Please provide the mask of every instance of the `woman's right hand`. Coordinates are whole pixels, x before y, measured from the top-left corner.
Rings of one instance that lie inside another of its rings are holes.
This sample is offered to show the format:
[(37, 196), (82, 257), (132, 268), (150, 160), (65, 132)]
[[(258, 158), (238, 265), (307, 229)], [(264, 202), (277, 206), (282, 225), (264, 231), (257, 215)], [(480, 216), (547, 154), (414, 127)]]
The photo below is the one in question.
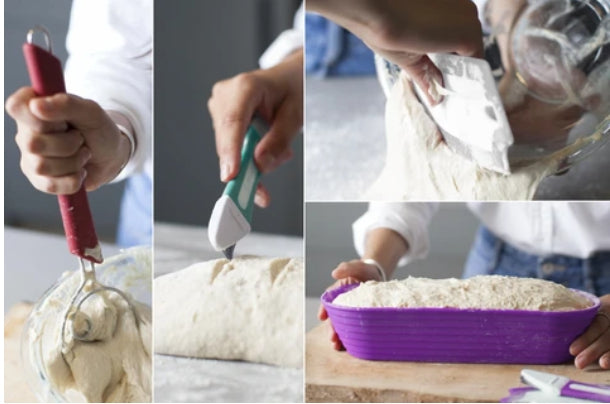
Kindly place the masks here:
[[(365, 263), (360, 259), (340, 263), (332, 272), (331, 275), (336, 281), (326, 290), (332, 290), (344, 285), (363, 282), (370, 280), (374, 280), (381, 281), (379, 273), (377, 269), (374, 265)], [(331, 323), (327, 313), (323, 305), (320, 305), (318, 313), (318, 318), (322, 321), (328, 320), (328, 323), (330, 327), (330, 339), (335, 350), (342, 350), (343, 346)]]
[[(247, 72), (219, 82), (214, 85), (208, 105), (214, 128), (217, 154), (219, 158), (220, 176), (222, 182), (228, 182), (239, 174), (241, 151), (245, 133), (254, 115), (258, 114), (270, 124), (270, 128), (255, 148), (254, 161), (261, 173), (268, 173), (289, 160), (292, 156), (291, 143), (302, 127), (303, 119), (303, 50), (298, 50), (274, 67)], [(270, 194), (260, 182), (255, 195), (255, 203), (262, 208), (270, 204)]]
[(61, 93), (50, 96), (37, 96), (32, 87), (22, 87), (9, 96), (6, 102), (6, 111), (17, 123), (17, 132), (15, 139), (21, 153), (20, 167), (27, 178), (36, 189), (50, 194), (72, 194), (78, 191), (83, 183), (88, 191), (94, 190), (114, 179), (129, 160), (131, 147), (129, 139), (120, 131), (112, 116), (129, 126), (129, 121), (117, 111), (105, 111), (98, 103), (70, 94)]

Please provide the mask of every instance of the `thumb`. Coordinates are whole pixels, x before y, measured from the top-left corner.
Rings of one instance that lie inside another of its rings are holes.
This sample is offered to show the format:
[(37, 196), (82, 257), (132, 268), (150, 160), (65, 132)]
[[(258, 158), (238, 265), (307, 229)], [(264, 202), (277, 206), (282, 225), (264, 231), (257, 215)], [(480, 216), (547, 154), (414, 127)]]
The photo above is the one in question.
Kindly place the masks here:
[(407, 58), (406, 63), (399, 64), (401, 68), (403, 68), (426, 95), (431, 105), (436, 105), (441, 102), (443, 98), (442, 95), (437, 93), (433, 83), (435, 80), (438, 84), (443, 85), (443, 77), (441, 72), (427, 55), (423, 55), (417, 59)]
[(48, 121), (64, 121), (69, 123), (74, 127), (78, 129), (89, 129), (98, 127), (103, 117), (104, 112), (98, 104), (93, 101), (89, 100), (70, 94), (61, 93), (52, 96), (35, 98), (30, 101), (30, 108), (32, 112), (37, 118)]

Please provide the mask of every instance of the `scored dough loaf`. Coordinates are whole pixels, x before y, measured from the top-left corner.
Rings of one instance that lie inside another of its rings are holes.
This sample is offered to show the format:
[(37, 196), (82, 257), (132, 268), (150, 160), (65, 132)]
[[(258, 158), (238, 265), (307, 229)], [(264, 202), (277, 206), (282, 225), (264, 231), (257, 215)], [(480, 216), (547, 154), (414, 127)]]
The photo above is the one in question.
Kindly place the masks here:
[(301, 367), (303, 362), (303, 262), (297, 259), (242, 256), (230, 260), (222, 259), (195, 264), (185, 269), (156, 278), (154, 282), (154, 336), (155, 353), (202, 358), (251, 361), (289, 367)]
[(434, 279), (410, 277), (405, 279), (386, 282), (369, 281), (346, 293), (340, 295), (332, 302), (338, 305), (353, 307), (400, 307), (421, 308), (425, 307), (446, 308), (497, 309), (551, 311), (568, 311), (586, 309), (594, 304), (589, 299), (561, 285), (546, 280), (492, 275), (481, 275), (466, 279)]

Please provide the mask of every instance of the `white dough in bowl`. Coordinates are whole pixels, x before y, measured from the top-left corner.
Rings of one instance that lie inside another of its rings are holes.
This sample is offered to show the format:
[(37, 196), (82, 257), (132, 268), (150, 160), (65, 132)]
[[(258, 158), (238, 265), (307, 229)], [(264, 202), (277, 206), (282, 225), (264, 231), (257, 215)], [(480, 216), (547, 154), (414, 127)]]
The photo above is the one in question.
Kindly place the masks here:
[(594, 304), (589, 299), (557, 283), (540, 279), (512, 277), (496, 275), (480, 275), (467, 279), (434, 279), (410, 277), (403, 280), (395, 280), (384, 282), (368, 281), (351, 290), (336, 297), (333, 303), (337, 305), (352, 307), (436, 308), (484, 309), (549, 311), (567, 311), (587, 309)]
[(242, 255), (231, 260), (222, 259), (195, 264), (185, 269), (156, 278), (154, 282), (154, 344), (156, 353), (201, 358), (251, 361), (287, 367), (303, 367), (303, 264), (301, 260), (288, 258), (268, 258)]

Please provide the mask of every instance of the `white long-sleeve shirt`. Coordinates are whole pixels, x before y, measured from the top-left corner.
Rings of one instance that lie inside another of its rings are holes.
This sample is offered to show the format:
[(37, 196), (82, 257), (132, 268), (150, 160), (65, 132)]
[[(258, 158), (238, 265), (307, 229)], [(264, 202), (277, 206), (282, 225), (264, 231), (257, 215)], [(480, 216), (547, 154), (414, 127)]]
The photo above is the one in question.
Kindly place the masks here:
[(259, 59), (259, 64), (262, 69), (268, 69), (278, 64), (293, 52), (303, 47), (304, 39), (304, 8), (302, 3), (294, 18), (293, 27), (282, 32), (267, 49)]
[[(610, 251), (610, 202), (472, 202), (467, 205), (487, 228), (508, 243), (526, 252), (542, 256), (556, 254), (587, 258), (599, 251)], [(356, 251), (363, 256), (367, 232), (377, 228), (389, 228), (401, 235), (409, 245), (409, 249), (398, 265), (405, 265), (413, 260), (426, 257), (429, 250), (428, 224), (438, 208), (438, 203), (371, 203), (367, 212), (353, 224), (353, 234)]]
[(131, 123), (136, 144), (135, 153), (115, 181), (122, 179), (135, 172), (143, 171), (152, 177), (152, 96), (153, 0), (74, 0), (73, 2), (67, 41), (69, 56), (65, 70), (67, 92), (94, 100), (104, 109), (117, 111), (124, 115)]

